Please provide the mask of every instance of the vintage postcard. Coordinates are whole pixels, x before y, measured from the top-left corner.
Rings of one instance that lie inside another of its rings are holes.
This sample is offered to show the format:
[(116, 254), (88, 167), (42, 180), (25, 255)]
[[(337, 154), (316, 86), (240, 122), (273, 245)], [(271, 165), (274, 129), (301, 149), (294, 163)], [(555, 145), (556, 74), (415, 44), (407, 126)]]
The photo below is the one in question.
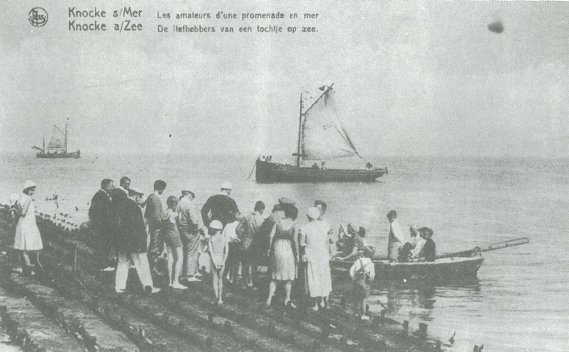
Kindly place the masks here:
[(91, 351), (305, 350), (318, 351), (569, 351), (568, 264), (569, 197), (569, 3), (561, 2), (260, 1), (6, 0), (0, 6), (0, 265), (0, 350)]

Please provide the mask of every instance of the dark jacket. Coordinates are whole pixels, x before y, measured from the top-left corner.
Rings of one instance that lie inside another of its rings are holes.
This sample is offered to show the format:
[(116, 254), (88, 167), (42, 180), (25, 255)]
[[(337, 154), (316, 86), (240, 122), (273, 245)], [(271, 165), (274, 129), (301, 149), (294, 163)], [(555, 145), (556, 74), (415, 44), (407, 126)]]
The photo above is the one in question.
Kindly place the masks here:
[(427, 238), (425, 243), (419, 255), (419, 257), (424, 257), (426, 262), (434, 262), (436, 257), (436, 246), (434, 242), (431, 238)]
[(110, 198), (105, 191), (101, 189), (93, 196), (89, 210), (89, 217), (91, 225), (94, 231), (99, 232), (103, 232), (107, 233), (113, 229), (113, 206)]
[(234, 222), (236, 218), (236, 215), (239, 211), (237, 205), (233, 199), (226, 195), (222, 194), (216, 194), (218, 195), (211, 196), (206, 202), (202, 208), (201, 211), (202, 218), (205, 226), (209, 226), (210, 222), (214, 220), (218, 220), (225, 226), (227, 223)]
[(119, 252), (125, 254), (147, 252), (147, 235), (142, 210), (136, 202), (126, 197), (122, 202), (118, 215), (119, 224), (118, 229), (118, 239), (117, 248)]
[(148, 221), (150, 229), (159, 229), (161, 226), (161, 215), (163, 211), (162, 201), (161, 203), (160, 197), (153, 193), (145, 201), (146, 206), (145, 211), (145, 216)]

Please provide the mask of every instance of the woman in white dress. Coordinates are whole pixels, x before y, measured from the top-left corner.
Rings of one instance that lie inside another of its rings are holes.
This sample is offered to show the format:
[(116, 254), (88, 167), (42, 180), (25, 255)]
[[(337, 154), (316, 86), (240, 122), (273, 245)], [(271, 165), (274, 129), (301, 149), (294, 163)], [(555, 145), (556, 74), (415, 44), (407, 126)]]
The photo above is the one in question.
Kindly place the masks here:
[(319, 219), (321, 214), (319, 208), (312, 207), (307, 210), (307, 215), (309, 222), (301, 227), (300, 232), (300, 241), (299, 246), (304, 249), (304, 254), (303, 259), (306, 263), (305, 272), (305, 281), (306, 294), (315, 302), (311, 309), (317, 312), (318, 308), (317, 301), (320, 301), (320, 308), (328, 308), (328, 297), (332, 289), (330, 268), (329, 264), (330, 254), (328, 243), (328, 235), (330, 228), (328, 224)]
[(38, 259), (38, 251), (42, 249), (43, 245), (40, 233), (36, 223), (35, 210), (35, 206), (32, 197), (35, 194), (36, 186), (34, 182), (27, 180), (24, 185), (23, 193), (16, 203), (16, 209), (18, 209), (19, 217), (16, 227), (14, 243), (14, 249), (21, 251), (22, 258), (24, 263), (23, 274), (28, 275), (34, 274), (37, 270), (41, 270), (41, 265)]

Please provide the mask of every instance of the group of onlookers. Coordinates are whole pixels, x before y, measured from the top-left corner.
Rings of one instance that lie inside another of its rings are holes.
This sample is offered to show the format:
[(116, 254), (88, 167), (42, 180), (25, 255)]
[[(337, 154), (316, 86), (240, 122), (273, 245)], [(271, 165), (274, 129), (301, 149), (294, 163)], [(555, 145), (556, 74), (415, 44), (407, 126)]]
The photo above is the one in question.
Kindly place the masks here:
[[(374, 278), (373, 247), (365, 245), (366, 229), (353, 223), (339, 229), (337, 242), (331, 239), (334, 234), (325, 218), (326, 203), (317, 199), (305, 212), (307, 220), (302, 225), (298, 218), (300, 213), (293, 200), (282, 196), (274, 206), (270, 215), (264, 219), (265, 203), (257, 200), (251, 213), (243, 216), (231, 196), (232, 186), (228, 181), (222, 184), (219, 193), (209, 197), (199, 212), (193, 202), (196, 194), (188, 188), (181, 190), (181, 197), (169, 196), (166, 200), (167, 208), (163, 209), (161, 197), (168, 185), (161, 180), (154, 181), (154, 191), (145, 198), (142, 191), (131, 186), (129, 177), (122, 177), (117, 188), (111, 179), (102, 179), (100, 189), (92, 198), (89, 211), (89, 222), (98, 270), (115, 271), (115, 290), (120, 293), (126, 290), (129, 268), (134, 267), (145, 291), (149, 293), (157, 292), (161, 289), (154, 286), (157, 280), (166, 281), (169, 287), (176, 289), (186, 289), (189, 282), (200, 281), (203, 273), (210, 273), (218, 305), (223, 303), (223, 282), (237, 283), (240, 275), (246, 287), (255, 288), (260, 283), (257, 279), (258, 266), (268, 267), (269, 289), (265, 305), (270, 306), (279, 284), (284, 286), (284, 305), (296, 308), (291, 298), (293, 283), (299, 284), (310, 299), (310, 307), (314, 310), (328, 307), (328, 297), (332, 289), (329, 259), (354, 261), (349, 273), (353, 280), (353, 295), (358, 315), (365, 319), (365, 299), (369, 294), (369, 284)], [(24, 273), (31, 273), (42, 269), (36, 253), (42, 249), (42, 240), (35, 221), (35, 210), (32, 198), (37, 186), (31, 181), (26, 181), (22, 195), (11, 200), (11, 213), (17, 223), (14, 247), (19, 252)], [(396, 211), (392, 210), (387, 215), (390, 225), (388, 247), (388, 257), (391, 262), (435, 261), (436, 248), (432, 238), (433, 232), (430, 228), (410, 226), (410, 237), (406, 237), (399, 224)], [(160, 258), (166, 255), (166, 270), (160, 263)]]

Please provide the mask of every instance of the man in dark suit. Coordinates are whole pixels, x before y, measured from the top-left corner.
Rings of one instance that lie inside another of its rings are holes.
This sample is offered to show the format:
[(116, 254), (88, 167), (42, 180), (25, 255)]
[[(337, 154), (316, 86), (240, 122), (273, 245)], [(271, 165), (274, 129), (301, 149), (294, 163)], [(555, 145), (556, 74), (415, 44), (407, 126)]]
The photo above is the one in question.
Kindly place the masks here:
[(119, 223), (117, 235), (118, 239), (117, 243), (118, 259), (115, 280), (115, 289), (117, 293), (121, 293), (126, 290), (126, 286), (130, 264), (134, 266), (145, 292), (150, 293), (158, 292), (161, 289), (155, 288), (154, 289), (147, 256), (147, 235), (146, 228), (141, 207), (143, 203), (142, 200), (143, 193), (131, 187), (129, 197), (123, 200), (119, 209), (118, 214)]
[(114, 209), (111, 194), (114, 188), (113, 181), (109, 179), (103, 179), (101, 182), (101, 188), (92, 198), (89, 212), (90, 226), (94, 235), (94, 245), (97, 259), (100, 265), (99, 269), (106, 271), (110, 271), (114, 270), (113, 248), (115, 243), (116, 229), (116, 224), (114, 220)]
[(148, 249), (148, 260), (150, 265), (150, 269), (153, 275), (160, 276), (157, 266), (158, 266), (158, 260), (164, 249), (164, 239), (160, 237), (161, 223), (161, 215), (163, 211), (163, 205), (160, 197), (163, 193), (167, 185), (165, 181), (161, 180), (156, 180), (154, 183), (154, 192), (148, 196), (148, 198), (144, 201), (145, 209), (144, 216), (148, 222), (150, 241)]
[(239, 210), (236, 203), (230, 196), (232, 189), (231, 183), (226, 181), (221, 185), (221, 192), (208, 198), (201, 210), (202, 219), (203, 219), (204, 226), (208, 227), (212, 220), (219, 220), (224, 227), (227, 223), (234, 222), (237, 214)]

